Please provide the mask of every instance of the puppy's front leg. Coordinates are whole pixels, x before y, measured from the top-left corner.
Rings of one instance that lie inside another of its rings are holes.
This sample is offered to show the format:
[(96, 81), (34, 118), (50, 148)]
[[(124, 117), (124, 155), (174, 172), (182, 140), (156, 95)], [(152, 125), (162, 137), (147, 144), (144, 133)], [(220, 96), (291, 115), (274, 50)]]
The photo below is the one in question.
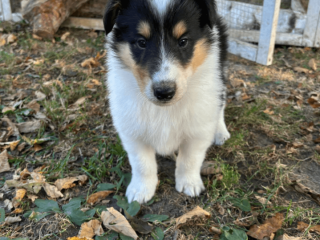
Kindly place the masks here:
[(176, 169), (175, 173), (176, 183), (176, 189), (178, 192), (182, 192), (192, 197), (197, 196), (205, 189), (200, 175), (201, 166), (203, 161), (205, 157), (206, 151), (211, 144), (211, 140), (197, 139), (188, 139), (180, 145), (179, 154), (176, 163)]
[(133, 201), (138, 201), (139, 203), (143, 203), (149, 201), (153, 196), (155, 192), (158, 180), (157, 173), (157, 165), (155, 157), (155, 151), (149, 146), (137, 140), (133, 141), (129, 140), (122, 140), (125, 148), (128, 154), (129, 159), (132, 169), (132, 178), (130, 183), (127, 189), (126, 193), (129, 203)]

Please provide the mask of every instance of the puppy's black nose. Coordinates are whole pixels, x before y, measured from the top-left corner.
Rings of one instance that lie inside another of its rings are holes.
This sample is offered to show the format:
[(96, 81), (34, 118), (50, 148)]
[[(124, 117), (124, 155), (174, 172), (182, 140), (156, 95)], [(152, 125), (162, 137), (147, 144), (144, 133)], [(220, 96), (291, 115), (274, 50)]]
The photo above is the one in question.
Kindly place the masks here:
[(158, 84), (153, 87), (154, 93), (154, 95), (158, 100), (163, 101), (167, 101), (171, 100), (174, 96), (176, 91), (176, 86), (174, 82), (161, 82), (163, 83)]

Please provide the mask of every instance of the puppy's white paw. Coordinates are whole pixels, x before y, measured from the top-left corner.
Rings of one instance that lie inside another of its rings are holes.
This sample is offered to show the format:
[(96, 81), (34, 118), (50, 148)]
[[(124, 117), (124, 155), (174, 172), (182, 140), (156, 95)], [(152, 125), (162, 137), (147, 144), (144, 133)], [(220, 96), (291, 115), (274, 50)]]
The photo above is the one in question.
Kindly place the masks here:
[(126, 191), (126, 196), (127, 198), (129, 203), (136, 201), (140, 203), (145, 203), (147, 202), (154, 196), (158, 180), (157, 178), (144, 178), (146, 179), (136, 177), (136, 178), (133, 177)]
[(219, 127), (216, 131), (214, 140), (214, 144), (219, 146), (224, 144), (226, 140), (228, 140), (230, 138), (230, 134), (226, 128), (226, 127), (222, 126), (224, 127)]
[(178, 192), (182, 192), (191, 197), (199, 196), (202, 191), (205, 190), (200, 174), (191, 175), (185, 174), (177, 174), (176, 177), (176, 189)]

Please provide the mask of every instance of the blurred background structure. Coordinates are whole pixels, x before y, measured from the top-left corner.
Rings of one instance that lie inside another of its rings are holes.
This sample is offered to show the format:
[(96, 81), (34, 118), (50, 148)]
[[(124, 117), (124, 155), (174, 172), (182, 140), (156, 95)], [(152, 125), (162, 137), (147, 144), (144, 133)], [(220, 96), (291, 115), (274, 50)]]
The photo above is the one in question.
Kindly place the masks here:
[[(320, 0), (314, 0), (217, 0), (216, 1), (218, 12), (222, 16), (229, 28), (230, 44), (229, 51), (234, 54), (266, 66), (272, 63), (275, 44), (311, 47), (320, 47)], [(33, 29), (33, 33), (42, 38), (51, 39), (60, 26), (73, 27), (88, 29), (103, 30), (103, 25), (101, 20), (105, 6), (109, 0), (0, 0), (0, 20), (13, 21), (20, 21), (24, 19), (32, 24)]]

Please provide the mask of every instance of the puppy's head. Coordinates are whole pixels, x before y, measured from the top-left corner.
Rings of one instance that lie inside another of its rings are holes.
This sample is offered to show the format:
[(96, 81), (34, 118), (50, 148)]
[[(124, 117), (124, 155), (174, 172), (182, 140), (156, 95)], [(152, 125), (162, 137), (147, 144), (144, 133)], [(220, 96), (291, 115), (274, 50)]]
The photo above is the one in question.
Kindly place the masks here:
[(188, 79), (193, 75), (206, 59), (213, 41), (212, 30), (216, 22), (217, 17), (214, 0), (111, 0), (107, 6), (104, 18), (104, 24), (107, 35), (113, 30), (111, 44), (113, 49), (123, 66), (131, 71), (135, 77), (142, 94), (155, 104), (163, 106), (174, 104), (182, 98), (187, 89)]

